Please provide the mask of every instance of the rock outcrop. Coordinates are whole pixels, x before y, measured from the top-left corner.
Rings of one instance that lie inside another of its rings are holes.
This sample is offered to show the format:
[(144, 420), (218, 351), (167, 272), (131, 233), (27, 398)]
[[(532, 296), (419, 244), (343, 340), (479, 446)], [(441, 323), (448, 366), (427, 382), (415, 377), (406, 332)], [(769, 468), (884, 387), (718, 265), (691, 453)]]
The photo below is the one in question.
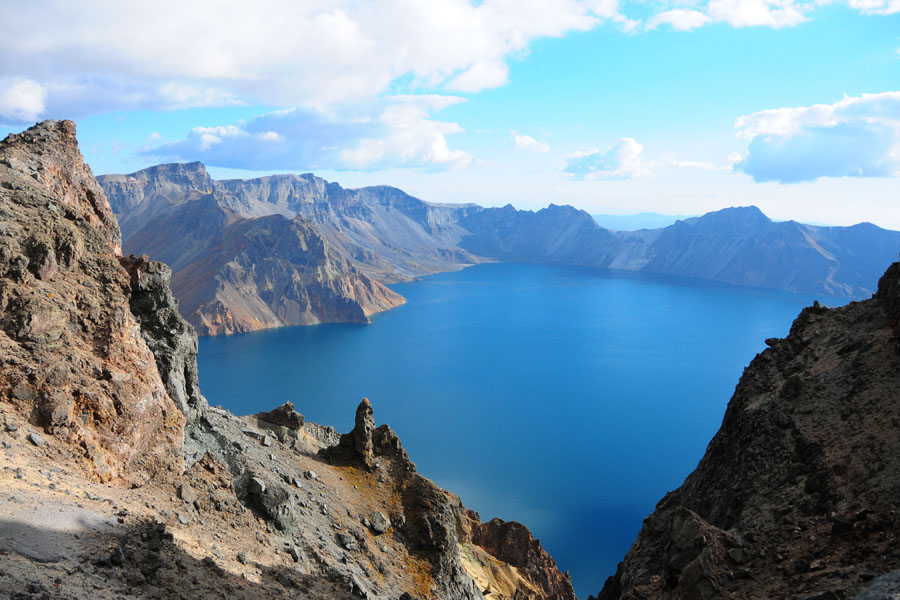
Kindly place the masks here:
[(130, 275), (131, 285), (130, 310), (140, 324), (142, 336), (156, 359), (157, 368), (171, 398), (191, 423), (200, 415), (207, 405), (200, 391), (197, 367), (198, 340), (195, 331), (180, 315), (177, 303), (169, 287), (171, 272), (165, 264), (148, 260), (146, 256), (136, 257), (120, 257), (120, 262)]
[(646, 520), (636, 542), (597, 598), (604, 600), (632, 598), (847, 598), (860, 591), (871, 578), (900, 567), (898, 500), (900, 494), (900, 331), (897, 317), (900, 304), (900, 263), (895, 263), (885, 273), (873, 298), (833, 310), (816, 305), (802, 310), (787, 338), (765, 340), (769, 347), (747, 366), (730, 402), (721, 427), (698, 466), (680, 488), (666, 495)]
[(385, 424), (376, 428), (371, 405), (365, 400), (357, 411), (355, 429), (343, 437), (331, 428), (307, 422), (291, 403), (243, 418), (207, 404), (197, 385), (196, 334), (181, 317), (168, 286), (169, 268), (141, 257), (119, 255), (118, 230), (104, 195), (81, 160), (72, 123), (47, 121), (0, 143), (0, 457), (0, 588), (14, 597), (58, 597), (79, 600), (192, 597), (425, 599), (475, 600), (483, 597), (574, 600), (571, 584), (521, 524), (484, 524), (455, 497), (420, 475), (396, 436)]
[[(49, 121), (0, 141), (0, 372), (0, 402), (10, 403), (46, 432), (78, 450), (84, 470), (104, 481), (118, 478), (141, 484), (145, 479), (181, 469), (180, 449), (185, 417), (167, 389), (139, 321), (129, 307), (135, 292), (130, 274), (119, 262), (119, 231), (105, 195), (82, 160), (75, 137), (74, 123)], [(172, 377), (173, 390), (179, 384)]]
[[(376, 429), (371, 404), (364, 398), (357, 409), (354, 429), (341, 437), (338, 444), (320, 449), (319, 455), (332, 464), (358, 466), (393, 489), (395, 534), (409, 549), (412, 554), (425, 559), (430, 566), (431, 586), (430, 595), (437, 598), (467, 599), (472, 598), (551, 598), (555, 600), (575, 600), (574, 592), (568, 575), (561, 574), (553, 560), (522, 524), (496, 519), (483, 524), (477, 513), (465, 509), (458, 497), (438, 488), (434, 483), (420, 475), (394, 432), (385, 424)], [(374, 516), (367, 526), (377, 530)]]

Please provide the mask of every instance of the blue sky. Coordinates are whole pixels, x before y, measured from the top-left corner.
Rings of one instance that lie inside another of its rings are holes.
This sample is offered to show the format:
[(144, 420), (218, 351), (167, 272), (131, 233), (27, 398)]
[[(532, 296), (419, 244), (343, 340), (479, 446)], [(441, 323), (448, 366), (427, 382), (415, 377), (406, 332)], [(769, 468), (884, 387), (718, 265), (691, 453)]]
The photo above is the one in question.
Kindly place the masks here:
[[(74, 118), (85, 157), (96, 173), (129, 172), (161, 162), (203, 160), (215, 177), (243, 177), (275, 172), (312, 172), (347, 186), (392, 184), (427, 200), (539, 208), (551, 203), (570, 204), (594, 213), (631, 213), (649, 210), (673, 214), (696, 214), (732, 205), (756, 204), (774, 218), (841, 224), (865, 221), (900, 230), (900, 0), (801, 1), (789, 0), (663, 0), (628, 3), (611, 0), (486, 0), (474, 4), (463, 0), (407, 0), (226, 3), (27, 2), (0, 1), (8, 28), (0, 42), (0, 133), (15, 132), (42, 118)], [(36, 36), (32, 23), (42, 22), (42, 34)]]

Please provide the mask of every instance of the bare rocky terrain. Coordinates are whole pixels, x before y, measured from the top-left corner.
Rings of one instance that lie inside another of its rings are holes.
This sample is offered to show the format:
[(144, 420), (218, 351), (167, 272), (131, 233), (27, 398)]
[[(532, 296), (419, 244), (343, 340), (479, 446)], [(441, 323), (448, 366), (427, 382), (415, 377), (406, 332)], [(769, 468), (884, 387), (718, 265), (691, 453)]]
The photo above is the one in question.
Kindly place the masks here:
[[(697, 467), (680, 488), (666, 495), (647, 519), (634, 545), (597, 598), (601, 600), (644, 598), (678, 599), (749, 598), (837, 600), (854, 597), (876, 578), (900, 567), (900, 369), (900, 263), (893, 263), (883, 275), (874, 298), (831, 310), (814, 304), (799, 315), (786, 338), (765, 340), (769, 348), (757, 356), (744, 371), (720, 428)], [(897, 598), (896, 577), (882, 580), (861, 598)]]
[(213, 194), (172, 207), (130, 238), (129, 246), (137, 248), (170, 266), (174, 271), (171, 286), (185, 317), (201, 335), (237, 333), (290, 325), (306, 325), (335, 322), (367, 323), (370, 315), (398, 306), (405, 301), (401, 296), (359, 271), (327, 242), (305, 218), (298, 216), (290, 219), (278, 214), (250, 219), (242, 217), (222, 205)]
[(81, 158), (71, 121), (46, 121), (0, 142), (0, 533), (0, 592), (11, 598), (95, 599), (144, 598), (364, 598), (388, 600), (506, 598), (574, 600), (571, 583), (523, 525), (495, 520), (484, 523), (456, 497), (420, 475), (396, 436), (386, 425), (376, 426), (369, 401), (360, 403), (354, 429), (346, 434), (306, 421), (291, 403), (245, 418), (208, 405), (197, 384), (197, 334), (181, 316), (168, 284), (171, 272), (164, 264), (120, 253), (119, 230), (105, 196)]

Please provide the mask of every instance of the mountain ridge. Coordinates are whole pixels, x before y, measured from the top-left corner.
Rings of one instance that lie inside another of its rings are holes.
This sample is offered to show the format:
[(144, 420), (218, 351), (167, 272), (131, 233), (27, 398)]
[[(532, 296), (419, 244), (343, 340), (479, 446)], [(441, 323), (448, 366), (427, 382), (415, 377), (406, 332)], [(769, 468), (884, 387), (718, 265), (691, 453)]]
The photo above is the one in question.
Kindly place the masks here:
[[(900, 233), (864, 224), (847, 227), (810, 226), (793, 221), (773, 222), (756, 207), (733, 207), (682, 220), (664, 228), (614, 232), (603, 228), (585, 211), (553, 204), (536, 211), (516, 210), (512, 205), (491, 209), (472, 204), (441, 204), (426, 202), (388, 185), (349, 190), (311, 174), (266, 176), (254, 179), (212, 180), (201, 163), (173, 164), (154, 167), (128, 175), (99, 176), (123, 224), (125, 249), (140, 254), (153, 246), (147, 240), (168, 236), (184, 222), (199, 218), (191, 213), (192, 202), (209, 193), (223, 210), (233, 211), (235, 218), (256, 219), (278, 214), (290, 219), (303, 218), (334, 252), (335, 273), (355, 270), (376, 283), (386, 284), (488, 261), (503, 261), (574, 265), (643, 272), (849, 299), (865, 298), (874, 291), (878, 276), (900, 251)], [(164, 259), (176, 266), (176, 288), (181, 258), (168, 251)], [(257, 302), (243, 297), (248, 293), (231, 295), (238, 304)], [(377, 304), (386, 308), (397, 303), (382, 298)], [(333, 318), (353, 320), (338, 310)], [(204, 333), (213, 331), (191, 317)], [(344, 286), (351, 299), (355, 288)], [(374, 283), (355, 287), (372, 290)], [(270, 323), (264, 319), (249, 329)]]

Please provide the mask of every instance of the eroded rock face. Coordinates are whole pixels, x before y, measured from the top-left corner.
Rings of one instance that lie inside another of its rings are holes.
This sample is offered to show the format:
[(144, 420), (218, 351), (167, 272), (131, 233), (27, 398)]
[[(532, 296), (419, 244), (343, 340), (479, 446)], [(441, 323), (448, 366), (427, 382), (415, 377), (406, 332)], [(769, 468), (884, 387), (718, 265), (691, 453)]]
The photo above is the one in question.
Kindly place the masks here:
[(721, 427), (698, 466), (681, 487), (663, 498), (599, 598), (766, 598), (849, 597), (862, 589), (870, 577), (900, 567), (900, 520), (897, 515), (900, 481), (900, 352), (897, 323), (900, 302), (900, 263), (894, 263), (881, 279), (875, 298), (832, 310), (816, 305), (802, 310), (787, 338), (766, 340), (769, 347), (748, 365), (730, 402)]
[[(487, 587), (507, 597), (564, 600), (574, 600), (575, 596), (570, 579), (559, 572), (556, 564), (524, 526), (518, 523), (496, 520), (483, 524), (477, 514), (466, 509), (458, 497), (440, 488), (428, 479), (420, 475), (394, 432), (386, 425), (375, 427), (373, 410), (368, 400), (364, 399), (357, 408), (354, 430), (342, 436), (338, 445), (325, 448), (318, 454), (335, 464), (358, 465), (375, 476), (377, 480), (393, 489), (402, 511), (393, 519), (394, 533), (412, 555), (424, 559), (431, 567), (430, 593), (436, 598), (459, 599), (480, 598)], [(376, 526), (377, 517), (373, 516), (369, 524), (380, 534), (388, 529), (383, 522)]]
[(223, 205), (223, 201), (217, 194), (209, 194), (174, 206), (148, 223), (126, 241), (126, 249), (144, 252), (172, 266), (172, 289), (179, 299), (182, 312), (201, 334), (215, 335), (250, 331), (281, 326), (339, 322), (367, 323), (369, 315), (397, 306), (404, 301), (401, 296), (356, 270), (308, 221), (301, 217), (289, 219), (279, 214), (246, 219)]
[(178, 306), (169, 287), (171, 270), (162, 263), (148, 260), (146, 256), (136, 257), (120, 257), (120, 262), (130, 275), (131, 284), (130, 309), (140, 324), (142, 336), (155, 357), (159, 372), (169, 394), (190, 423), (201, 415), (207, 404), (200, 391), (197, 366), (198, 340), (194, 329), (179, 315)]
[(569, 576), (560, 572), (554, 560), (542, 547), (525, 525), (513, 521), (507, 522), (496, 518), (486, 523), (481, 523), (477, 514), (470, 512), (472, 518), (471, 537), (472, 543), (485, 551), (491, 556), (514, 567), (531, 584), (533, 597), (565, 600), (573, 598), (572, 585)]
[(74, 123), (67, 121), (45, 121), (22, 133), (8, 136), (0, 145), (0, 323), (0, 401), (9, 403), (52, 436), (44, 436), (45, 443), (58, 441), (81, 449), (84, 467), (101, 480), (122, 479), (137, 482), (182, 468), (181, 447), (185, 417), (169, 394), (157, 368), (157, 362), (141, 333), (141, 325), (129, 309), (132, 290), (131, 277), (118, 261), (119, 231), (108, 203), (77, 148)]

